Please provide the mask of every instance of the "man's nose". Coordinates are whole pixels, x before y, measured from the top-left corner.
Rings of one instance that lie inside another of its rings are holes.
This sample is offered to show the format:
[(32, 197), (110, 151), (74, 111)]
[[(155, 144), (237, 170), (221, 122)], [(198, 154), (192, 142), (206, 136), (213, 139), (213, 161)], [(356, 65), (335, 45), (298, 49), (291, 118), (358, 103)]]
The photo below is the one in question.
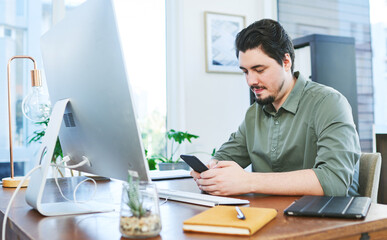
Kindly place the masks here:
[(259, 82), (259, 78), (256, 74), (252, 73), (250, 75), (249, 73), (246, 77), (247, 81), (247, 83), (249, 86), (258, 85), (260, 81)]

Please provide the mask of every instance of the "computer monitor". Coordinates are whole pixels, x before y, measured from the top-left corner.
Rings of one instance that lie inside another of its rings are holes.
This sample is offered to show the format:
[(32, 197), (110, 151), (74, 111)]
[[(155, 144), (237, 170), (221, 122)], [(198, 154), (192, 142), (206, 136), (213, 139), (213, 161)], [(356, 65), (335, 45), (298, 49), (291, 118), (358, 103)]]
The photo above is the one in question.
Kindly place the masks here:
[(90, 162), (89, 166), (81, 166), (78, 170), (102, 176), (123, 180), (128, 180), (128, 170), (137, 172), (140, 179), (144, 181), (150, 181), (148, 165), (145, 157), (139, 130), (137, 126), (130, 85), (128, 80), (115, 17), (114, 4), (109, 0), (89, 0), (72, 11), (68, 12), (65, 18), (50, 29), (41, 39), (41, 48), (48, 89), (52, 104), (57, 103), (53, 111), (40, 152), (38, 163), (42, 165), (42, 171), (33, 174), (27, 192), (27, 202), (36, 209), (41, 201), (41, 194), (35, 185), (40, 185), (46, 176), (45, 169), (48, 164), (48, 158), (53, 150), (51, 145), (57, 140), (55, 136), (60, 127), (59, 139), (62, 146), (63, 154), (70, 157), (69, 165), (77, 164), (86, 157)]

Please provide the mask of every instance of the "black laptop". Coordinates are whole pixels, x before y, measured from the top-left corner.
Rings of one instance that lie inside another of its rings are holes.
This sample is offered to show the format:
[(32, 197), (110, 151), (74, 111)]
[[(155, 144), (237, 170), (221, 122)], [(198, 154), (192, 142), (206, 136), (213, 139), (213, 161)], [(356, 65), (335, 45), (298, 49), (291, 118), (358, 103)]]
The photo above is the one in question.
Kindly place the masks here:
[(325, 217), (354, 218), (357, 219), (364, 218), (367, 214), (372, 200), (368, 197), (358, 197), (318, 196), (303, 196), (298, 200), (294, 201), (289, 207), (284, 210), (284, 214), (292, 216), (302, 216)]

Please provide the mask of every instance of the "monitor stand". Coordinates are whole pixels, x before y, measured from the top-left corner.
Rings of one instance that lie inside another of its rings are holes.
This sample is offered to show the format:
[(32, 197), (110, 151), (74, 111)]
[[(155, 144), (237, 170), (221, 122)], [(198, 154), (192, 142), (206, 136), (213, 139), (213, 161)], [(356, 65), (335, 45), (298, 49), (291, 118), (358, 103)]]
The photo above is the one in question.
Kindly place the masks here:
[(50, 167), (51, 161), (61, 125), (62, 124), (65, 111), (67, 105), (70, 101), (69, 99), (65, 99), (59, 101), (54, 105), (48, 126), (42, 139), (42, 143), (38, 154), (37, 165), (42, 166), (32, 173), (26, 193), (26, 202), (44, 216), (55, 216), (90, 213), (115, 211), (114, 205), (110, 204), (93, 201), (89, 201), (84, 203), (77, 203), (68, 201), (66, 202), (42, 203), (42, 198), (47, 178), (47, 174)]

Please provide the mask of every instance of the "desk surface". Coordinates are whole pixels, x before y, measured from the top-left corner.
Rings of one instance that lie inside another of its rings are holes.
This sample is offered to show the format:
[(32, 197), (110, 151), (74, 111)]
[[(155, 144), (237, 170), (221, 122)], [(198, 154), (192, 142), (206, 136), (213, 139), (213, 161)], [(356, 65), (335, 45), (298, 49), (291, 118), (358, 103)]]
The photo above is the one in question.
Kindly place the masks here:
[[(274, 208), (278, 210), (277, 217), (254, 235), (250, 239), (329, 239), (333, 238), (348, 239), (360, 239), (361, 233), (366, 233), (373, 239), (387, 239), (387, 205), (377, 204), (372, 204), (366, 219), (362, 220), (356, 220), (325, 218), (293, 217), (283, 215), (283, 210), (299, 197), (265, 196), (248, 195), (238, 197), (250, 200), (250, 206), (259, 207)], [(27, 205), (25, 201), (25, 188), (18, 195), (11, 209), (7, 226), (7, 239), (120, 239), (119, 224), (119, 212), (77, 215), (57, 217), (44, 217)], [(209, 239), (235, 239), (235, 236), (219, 235), (213, 234), (209, 235), (197, 233), (183, 233), (182, 224), (184, 220), (207, 209), (206, 207), (170, 201), (160, 206), (162, 222), (162, 229), (160, 236), (151, 239)], [(121, 183), (116, 181), (98, 182), (98, 191), (97, 198), (106, 201), (119, 205), (121, 192)], [(180, 179), (156, 182), (158, 187), (198, 192), (193, 179)], [(8, 202), (14, 190), (0, 187), (0, 215), (1, 223)], [(51, 199), (46, 197), (46, 201), (57, 198), (55, 186), (51, 185), (46, 188)]]

